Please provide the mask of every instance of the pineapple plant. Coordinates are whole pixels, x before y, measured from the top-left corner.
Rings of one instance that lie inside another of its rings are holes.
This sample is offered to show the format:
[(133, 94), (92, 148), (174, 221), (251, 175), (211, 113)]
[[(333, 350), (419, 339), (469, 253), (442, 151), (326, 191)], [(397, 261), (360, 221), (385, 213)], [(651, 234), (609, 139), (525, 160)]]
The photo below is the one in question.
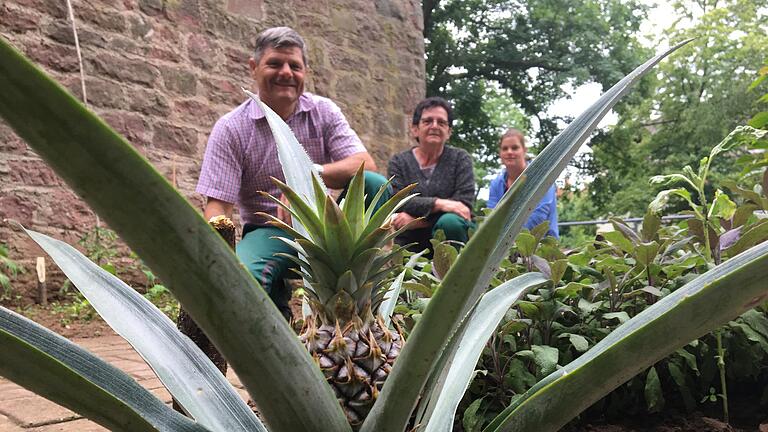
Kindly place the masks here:
[[(388, 291), (386, 282), (394, 269), (388, 265), (391, 257), (400, 251), (403, 247), (386, 248), (387, 244), (402, 230), (392, 231), (389, 217), (411, 197), (409, 193), (415, 185), (405, 188), (378, 207), (372, 204), (365, 208), (363, 165), (351, 181), (345, 198), (340, 205), (326, 193), (320, 180), (313, 173), (314, 205), (310, 204), (286, 184), (272, 178), (288, 201), (287, 205), (277, 198), (266, 195), (289, 212), (294, 220), (304, 227), (306, 235), (276, 217), (262, 213), (275, 226), (289, 233), (292, 238), (279, 238), (297, 251), (298, 256), (282, 254), (299, 265), (297, 271), (304, 279), (311, 313), (306, 320), (299, 338), (311, 355), (335, 393), (351, 426), (356, 429), (361, 425), (376, 399), (401, 349), (404, 340), (401, 332), (389, 330), (378, 311)], [(388, 189), (385, 184), (370, 203), (378, 203)]]
[[(103, 304), (103, 316), (122, 329), (164, 379), (172, 395), (186, 400), (185, 410), (194, 420), (180, 415), (126, 375), (81, 348), (0, 306), (0, 374), (115, 431), (247, 432), (350, 431), (349, 423), (324, 375), (253, 277), (243, 269), (233, 252), (190, 204), (121, 137), (0, 38), (0, 116), (137, 251), (165, 282), (225, 356), (260, 409), (263, 425), (221, 374), (161, 311), (144, 306), (146, 299), (60, 241), (29, 232), (82, 287), (89, 287), (94, 302)], [(551, 142), (527, 169), (528, 179), (489, 215), (445, 277), (408, 340), (361, 428), (365, 432), (404, 431), (415, 412), (417, 424), (430, 426), (436, 420), (449, 419), (449, 427), (426, 430), (451, 430), (453, 414), (477, 362), (469, 352), (457, 361), (465, 340), (474, 340), (481, 351), (489, 334), (472, 330), (469, 325), (484, 320), (491, 332), (499, 322), (488, 317), (479, 303), (509, 299), (506, 291), (485, 292), (488, 282), (532, 208), (604, 116), (629, 88), (678, 45), (654, 57), (616, 84)], [(768, 298), (764, 281), (768, 270), (768, 242), (750, 249), (701, 275), (626, 323), (562, 370), (555, 371), (513, 402), (485, 428), (489, 431), (556, 431), (591, 404), (665, 355)], [(360, 199), (337, 207), (322, 194), (313, 193), (307, 167), (290, 152), (282, 165), (296, 163), (300, 186), (287, 182), (304, 197), (323, 197), (307, 205), (295, 200), (290, 209), (297, 221), (306, 212), (307, 234), (293, 240), (305, 254), (299, 259), (313, 284), (314, 330), (305, 330), (304, 344), (327, 340), (326, 349), (317, 351), (315, 362), (337, 361), (325, 370), (336, 380), (351, 384), (350, 369), (359, 378), (367, 356), (350, 337), (356, 329), (358, 341), (377, 338), (376, 308), (384, 291), (375, 268), (384, 269), (380, 247), (388, 212), (360, 210)], [(466, 373), (463, 383), (448, 377), (454, 366)], [(341, 263), (353, 264), (329, 278), (325, 272), (341, 268)], [(510, 279), (511, 287), (521, 293), (528, 287)], [(378, 386), (358, 383), (375, 397)], [(342, 403), (352, 407), (365, 398), (357, 391), (358, 398)], [(285, 123), (277, 124), (279, 135), (290, 131)], [(341, 350), (351, 362), (333, 358)], [(454, 399), (452, 404), (439, 404), (443, 396)], [(313, 259), (329, 268), (308, 265)], [(325, 324), (334, 328), (320, 335)], [(384, 357), (389, 353), (376, 341)]]

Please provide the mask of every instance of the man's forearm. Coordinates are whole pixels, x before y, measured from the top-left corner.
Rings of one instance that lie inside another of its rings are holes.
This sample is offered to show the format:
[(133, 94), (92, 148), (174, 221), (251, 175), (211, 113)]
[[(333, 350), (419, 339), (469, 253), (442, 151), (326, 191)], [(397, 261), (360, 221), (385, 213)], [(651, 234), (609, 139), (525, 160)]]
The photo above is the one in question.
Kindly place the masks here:
[(365, 170), (372, 171), (377, 171), (375, 163), (369, 153), (368, 152), (357, 153), (338, 161), (323, 165), (323, 172), (322, 177), (327, 186), (333, 189), (342, 189), (346, 187), (352, 177), (357, 171), (362, 163), (365, 165)]
[(208, 197), (204, 210), (204, 216), (206, 220), (210, 220), (212, 217), (222, 215), (223, 215), (231, 219), (233, 211), (234, 204)]

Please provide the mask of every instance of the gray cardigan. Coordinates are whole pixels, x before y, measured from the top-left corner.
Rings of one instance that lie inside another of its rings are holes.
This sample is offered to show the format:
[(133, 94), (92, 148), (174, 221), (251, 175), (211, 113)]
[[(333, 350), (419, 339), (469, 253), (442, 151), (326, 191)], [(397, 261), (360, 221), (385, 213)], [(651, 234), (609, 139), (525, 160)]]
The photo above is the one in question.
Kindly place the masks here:
[(462, 149), (446, 145), (433, 173), (429, 179), (424, 176), (415, 157), (410, 149), (395, 155), (390, 159), (388, 166), (388, 175), (393, 178), (392, 183), (395, 193), (411, 183), (419, 183), (413, 192), (420, 195), (408, 201), (401, 209), (413, 217), (428, 216), (431, 211), (437, 198), (450, 199), (464, 203), (472, 210), (475, 198), (475, 183), (472, 160), (469, 154)]

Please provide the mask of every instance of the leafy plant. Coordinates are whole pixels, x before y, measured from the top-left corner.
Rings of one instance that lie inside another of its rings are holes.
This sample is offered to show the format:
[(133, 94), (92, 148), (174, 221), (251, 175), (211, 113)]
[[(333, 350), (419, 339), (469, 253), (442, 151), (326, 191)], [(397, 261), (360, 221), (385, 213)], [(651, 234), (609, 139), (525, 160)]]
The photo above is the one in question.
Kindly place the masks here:
[[(541, 226), (531, 232), (523, 231), (518, 235), (510, 259), (504, 261), (492, 284), (497, 284), (528, 271), (537, 270), (561, 281), (552, 287), (542, 287), (526, 295), (506, 317), (486, 348), (463, 406), (473, 426), (482, 426), (541, 379), (541, 368), (546, 365), (565, 366), (623, 323), (691, 280), (698, 273), (706, 271), (709, 265), (701, 254), (704, 239), (690, 234), (685, 224), (662, 227), (660, 218), (655, 209), (646, 215), (638, 232), (619, 219), (611, 220), (615, 230), (569, 251), (565, 271), (560, 263), (565, 257), (553, 239), (541, 239)], [(674, 389), (684, 409), (694, 410), (700, 398), (719, 401), (727, 396), (726, 392), (707, 393), (713, 384), (725, 388), (712, 373), (719, 365), (731, 375), (729, 381), (749, 386), (764, 379), (760, 371), (736, 365), (760, 362), (765, 354), (760, 330), (766, 318), (761, 310), (751, 311), (728, 324), (720, 336), (707, 335), (678, 350), (609, 395), (596, 409), (602, 413), (622, 414), (660, 411), (666, 404), (665, 395)], [(767, 200), (751, 189), (725, 182), (739, 208), (739, 216), (720, 222), (723, 229), (740, 227), (751, 234), (741, 241), (748, 247), (765, 240), (759, 234), (761, 224), (752, 214), (753, 210), (762, 209)], [(751, 135), (741, 135), (733, 145), (741, 148), (755, 146)], [(724, 245), (723, 259), (738, 253), (731, 249), (738, 238), (731, 233), (730, 245)], [(742, 322), (748, 315), (752, 324)], [(724, 358), (731, 358), (732, 366)]]
[(117, 266), (115, 261), (119, 257), (119, 253), (117, 244), (118, 238), (117, 234), (111, 229), (101, 226), (94, 226), (81, 237), (79, 243), (85, 250), (86, 256), (111, 274), (117, 275)]
[[(693, 216), (688, 222), (689, 230), (700, 240), (703, 247), (701, 252), (707, 263), (719, 264), (723, 254), (737, 254), (745, 247), (762, 242), (768, 237), (768, 230), (761, 227), (765, 223), (758, 222), (750, 229), (742, 225), (754, 218), (752, 214), (754, 206), (742, 206), (737, 217), (737, 205), (721, 190), (717, 188), (710, 202), (705, 189), (711, 165), (716, 157), (745, 142), (751, 143), (763, 140), (768, 136), (768, 131), (755, 129), (748, 126), (739, 126), (720, 143), (713, 148), (709, 156), (702, 159), (696, 172), (689, 166), (683, 167), (683, 172), (651, 178), (651, 184), (665, 184), (684, 183), (686, 187), (667, 189), (660, 192), (649, 207), (653, 211), (659, 211), (664, 207), (671, 196), (677, 196), (683, 198), (690, 208)], [(715, 331), (716, 343), (716, 360), (720, 376), (720, 392), (717, 396), (722, 400), (724, 421), (729, 422), (728, 397), (726, 382), (725, 352), (722, 342), (722, 329)], [(754, 200), (763, 205), (764, 199), (759, 196)], [(746, 192), (732, 185), (730, 189)], [(692, 189), (694, 197), (688, 188)], [(740, 241), (742, 247), (737, 247)]]
[[(349, 424), (321, 372), (256, 281), (242, 269), (231, 250), (184, 199), (125, 142), (4, 42), (0, 43), (0, 113), (13, 127), (153, 268), (226, 357), (253, 398), (271, 431), (349, 430)], [(110, 289), (89, 289), (92, 303), (141, 351), (197, 424), (180, 416), (131, 384), (113, 386), (125, 378), (78, 349), (7, 310), (0, 309), (0, 373), (116, 430), (264, 430), (255, 418), (213, 368), (173, 329), (166, 317), (110, 275), (99, 270), (66, 245), (36, 233), (30, 233), (62, 267), (81, 289), (94, 285)], [(447, 365), (465, 353), (461, 343), (484, 337), (469, 330), (481, 313), (487, 287), (530, 211), (529, 203), (537, 202), (607, 112), (634, 82), (667, 54), (653, 58), (615, 86), (562, 133), (529, 165), (527, 179), (523, 176), (473, 236), (442, 280), (411, 334), (361, 429), (365, 431), (402, 431), (416, 408), (417, 424), (425, 425), (444, 416), (442, 399), (460, 397), (466, 387), (445, 379), (456, 371)], [(556, 430), (587, 406), (664, 355), (758, 303), (767, 295), (762, 279), (768, 275), (768, 245), (758, 245), (738, 255), (666, 297), (627, 322), (565, 368), (546, 377), (493, 420), (490, 430)], [(308, 167), (284, 162), (286, 176), (311, 191)], [(288, 126), (278, 121), (275, 133), (279, 146), (287, 145)], [(513, 286), (521, 293), (540, 284), (536, 274)]]
[(3, 291), (0, 300), (8, 300), (12, 298), (13, 294), (12, 290), (11, 279), (16, 277), (19, 274), (24, 272), (26, 270), (8, 256), (8, 249), (4, 244), (0, 244), (0, 287)]

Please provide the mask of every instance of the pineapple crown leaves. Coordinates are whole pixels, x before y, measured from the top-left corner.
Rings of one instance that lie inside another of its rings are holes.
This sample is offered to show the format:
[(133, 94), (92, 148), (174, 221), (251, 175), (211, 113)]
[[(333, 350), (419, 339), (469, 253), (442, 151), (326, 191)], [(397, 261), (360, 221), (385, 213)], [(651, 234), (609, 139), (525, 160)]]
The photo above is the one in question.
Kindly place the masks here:
[[(372, 205), (365, 207), (364, 169), (362, 165), (350, 182), (345, 196), (340, 205), (330, 196), (325, 193), (317, 178), (313, 175), (314, 202), (305, 200), (288, 185), (277, 179), (272, 178), (288, 203), (267, 194), (264, 194), (290, 214), (295, 223), (301, 224), (306, 230), (306, 234), (269, 214), (258, 213), (269, 220), (270, 224), (284, 230), (292, 239), (276, 237), (298, 252), (299, 256), (282, 255), (297, 264), (308, 283), (315, 305), (324, 305), (325, 316), (332, 319), (337, 311), (346, 316), (345, 308), (352, 307), (358, 311), (377, 310), (386, 291), (382, 283), (391, 275), (392, 269), (386, 265), (393, 255), (403, 248), (397, 246), (392, 252), (383, 252), (381, 247), (408, 227), (393, 232), (390, 223), (391, 215), (415, 195), (410, 194), (415, 185), (404, 188), (378, 207)], [(379, 189), (372, 202), (378, 203), (389, 188), (389, 182)], [(343, 309), (338, 303), (343, 298)], [(339, 296), (341, 290), (345, 291), (345, 295)]]

